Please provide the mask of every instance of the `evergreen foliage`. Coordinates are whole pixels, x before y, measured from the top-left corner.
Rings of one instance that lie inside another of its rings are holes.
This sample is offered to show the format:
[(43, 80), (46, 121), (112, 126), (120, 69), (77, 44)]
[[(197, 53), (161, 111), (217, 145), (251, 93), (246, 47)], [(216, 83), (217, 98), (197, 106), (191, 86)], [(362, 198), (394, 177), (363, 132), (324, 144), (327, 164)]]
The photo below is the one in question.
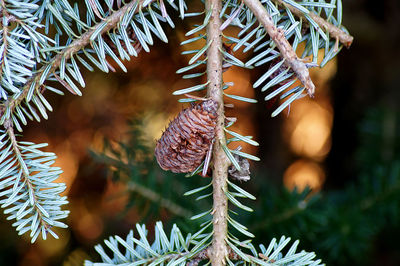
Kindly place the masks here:
[[(68, 201), (59, 195), (65, 188), (64, 184), (53, 183), (61, 173), (60, 169), (51, 166), (55, 158), (55, 154), (39, 150), (46, 145), (17, 140), (14, 128), (21, 133), (28, 120), (48, 119), (47, 111), (53, 111), (52, 105), (46, 100), (45, 92), (50, 91), (63, 95), (62, 91), (49, 84), (57, 82), (72, 94), (81, 95), (85, 83), (81, 70), (82, 66), (92, 72), (95, 66), (104, 72), (115, 71), (109, 61), (114, 61), (122, 70), (126, 71), (122, 61), (136, 55), (141, 48), (148, 53), (155, 37), (167, 43), (167, 37), (161, 25), (175, 26), (167, 11), (166, 5), (177, 11), (181, 19), (199, 16), (204, 20), (200, 25), (196, 25), (185, 34), (189, 37), (182, 45), (194, 42), (202, 42), (202, 48), (183, 52), (193, 55), (187, 66), (176, 71), (186, 79), (195, 78), (207, 74), (207, 82), (175, 91), (174, 95), (183, 95), (208, 89), (208, 97), (213, 97), (211, 85), (213, 78), (222, 79), (222, 73), (217, 73), (233, 65), (246, 68), (254, 68), (272, 61), (270, 68), (252, 85), (264, 91), (270, 90), (266, 100), (279, 95), (287, 100), (273, 112), (272, 117), (278, 114), (306, 92), (312, 97), (315, 89), (308, 72), (309, 67), (323, 66), (339, 52), (343, 45), (350, 46), (352, 39), (341, 25), (341, 1), (307, 1), (299, 2), (288, 0), (205, 1), (205, 7), (203, 11), (190, 13), (184, 0), (106, 1), (88, 0), (82, 5), (65, 0), (50, 1), (26, 0), (0, 0), (2, 28), (0, 32), (1, 124), (4, 128), (1, 137), (0, 163), (2, 207), (21, 234), (31, 230), (32, 243), (41, 234), (44, 239), (48, 233), (55, 235), (50, 227), (65, 227), (59, 220), (66, 217), (68, 212), (60, 208)], [(113, 254), (110, 258), (101, 247), (96, 246), (105, 264), (182, 264), (186, 262), (196, 264), (203, 260), (211, 259), (215, 252), (205, 252), (210, 248), (215, 248), (213, 242), (217, 234), (215, 216), (216, 209), (209, 207), (207, 211), (193, 216), (192, 220), (202, 220), (199, 231), (184, 238), (177, 226), (173, 226), (169, 239), (159, 223), (155, 227), (155, 242), (150, 246), (145, 226), (136, 226), (140, 238), (134, 238), (131, 232), (125, 241), (118, 236), (105, 242)], [(298, 241), (294, 242), (287, 252), (282, 253), (290, 238), (273, 239), (266, 249), (262, 244), (258, 252), (248, 239), (255, 237), (238, 219), (236, 212), (232, 210), (223, 218), (229, 226), (222, 240), (223, 250), (228, 251), (224, 256), (228, 264), (261, 265), (320, 265), (320, 260), (314, 260), (315, 254), (302, 251), (296, 252)], [(225, 124), (217, 125), (216, 150), (224, 151), (228, 160), (237, 170), (241, 169), (237, 156), (253, 160), (260, 160), (253, 155), (231, 149), (226, 145), (233, 141), (243, 141), (253, 145), (259, 145), (250, 137), (241, 135), (228, 129), (235, 121)], [(231, 181), (224, 180), (224, 184), (218, 184), (222, 187), (221, 205), (249, 212), (254, 211), (242, 203), (242, 199), (255, 199), (255, 197)], [(186, 195), (197, 195), (199, 200), (215, 196), (215, 183), (191, 189)], [(253, 51), (253, 56), (246, 62), (242, 62), (234, 54), (243, 48), (242, 52)], [(226, 36), (223, 31), (227, 26), (239, 28), (238, 36)], [(229, 98), (249, 103), (256, 100), (223, 93)], [(149, 191), (141, 193), (153, 201), (162, 202), (163, 196), (151, 197)], [(324, 57), (321, 64), (316, 63), (319, 49), (324, 49)], [(233, 85), (222, 80), (220, 92)], [(184, 102), (194, 101), (197, 97), (190, 96), (179, 101)], [(223, 119), (223, 107), (219, 106), (219, 119)], [(294, 88), (289, 88), (298, 79), (301, 85)], [(303, 44), (301, 58), (295, 54)], [(202, 171), (201, 164), (190, 176)], [(207, 64), (207, 71), (198, 69)], [(150, 188), (141, 183), (141, 190)], [(241, 233), (241, 237), (234, 235), (235, 231)], [(225, 133), (233, 137), (226, 140)], [(307, 63), (308, 55), (312, 59)]]
[[(125, 240), (118, 236), (112, 237), (104, 241), (106, 246), (109, 248), (113, 256), (108, 255), (100, 244), (95, 247), (96, 251), (101, 255), (102, 261), (101, 265), (122, 265), (134, 263), (138, 265), (197, 265), (198, 261), (204, 260), (206, 257), (205, 253), (207, 245), (204, 244), (204, 240), (210, 237), (205, 238), (200, 232), (184, 237), (178, 227), (174, 225), (169, 236), (165, 233), (161, 222), (156, 222), (154, 241), (151, 245), (147, 239), (147, 231), (145, 226), (136, 224), (136, 228), (139, 238), (135, 238), (132, 230)], [(279, 241), (274, 238), (266, 248), (263, 244), (259, 246), (259, 251), (251, 244), (246, 245), (251, 250), (251, 254), (244, 254), (236, 247), (232, 250), (238, 254), (231, 254), (227, 261), (230, 265), (236, 265), (233, 263), (239, 261), (239, 265), (320, 265), (320, 260), (313, 260), (316, 254), (303, 251), (297, 252), (299, 241), (295, 241), (284, 255), (282, 250), (287, 247), (291, 239), (282, 236)], [(85, 265), (99, 265), (99, 263), (93, 263), (89, 261), (85, 261)]]
[[(123, 5), (117, 4), (120, 9), (112, 10), (113, 2), (107, 2), (105, 9), (96, 1), (85, 1), (87, 11), (82, 20), (78, 4), (71, 5), (68, 1), (36, 1), (1, 1), (1, 14), (2, 22), (0, 51), (1, 55), (0, 73), (1, 79), (1, 123), (5, 129), (2, 133), (1, 165), (4, 166), (2, 173), (4, 180), (1, 184), (3, 208), (6, 214), (10, 214), (9, 219), (16, 219), (15, 225), (21, 234), (31, 229), (32, 242), (36, 240), (41, 231), (44, 239), (48, 232), (54, 235), (51, 226), (64, 227), (66, 226), (57, 220), (67, 217), (68, 211), (61, 211), (61, 206), (67, 203), (66, 198), (58, 196), (65, 188), (64, 184), (53, 183), (61, 173), (60, 169), (50, 167), (56, 155), (44, 152), (38, 150), (46, 144), (36, 144), (18, 141), (13, 129), (23, 132), (22, 125), (26, 125), (28, 120), (36, 120), (40, 122), (41, 118), (48, 119), (47, 111), (53, 111), (52, 107), (44, 95), (47, 90), (62, 95), (62, 91), (49, 85), (47, 81), (57, 81), (74, 95), (83, 95), (76, 83), (84, 88), (85, 84), (81, 70), (82, 66), (93, 72), (95, 66), (104, 72), (115, 71), (107, 60), (114, 60), (125, 72), (126, 70), (121, 61), (138, 55), (132, 44), (138, 41), (145, 51), (149, 51), (148, 45), (153, 43), (151, 33), (165, 41), (165, 35), (158, 21), (173, 23), (148, 6), (145, 11), (138, 7), (143, 3), (134, 1)], [(117, 48), (119, 55), (115, 54), (105, 40), (105, 34)], [(127, 36), (126, 27), (132, 27), (138, 38), (134, 39)], [(143, 25), (145, 34), (137, 28), (136, 23)], [(153, 4), (153, 8), (159, 10), (158, 4)], [(124, 51), (121, 42), (126, 47)]]

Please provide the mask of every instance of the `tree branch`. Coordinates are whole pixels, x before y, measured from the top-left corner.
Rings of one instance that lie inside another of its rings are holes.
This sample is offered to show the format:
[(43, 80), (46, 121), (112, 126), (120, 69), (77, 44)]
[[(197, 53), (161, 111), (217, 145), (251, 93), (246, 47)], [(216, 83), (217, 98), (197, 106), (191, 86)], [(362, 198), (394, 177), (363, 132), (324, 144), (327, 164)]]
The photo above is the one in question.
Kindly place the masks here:
[(221, 52), (222, 46), (221, 20), (219, 16), (221, 8), (221, 0), (206, 0), (205, 3), (207, 11), (211, 10), (212, 14), (207, 29), (207, 43), (212, 43), (207, 51), (207, 76), (209, 83), (208, 85), (207, 96), (219, 104), (217, 112), (218, 117), (216, 129), (216, 134), (212, 159), (213, 171), (213, 209), (212, 213), (213, 217), (213, 235), (212, 246), (210, 254), (210, 260), (212, 265), (225, 265), (225, 258), (228, 254), (228, 249), (226, 241), (228, 222), (227, 223), (228, 201), (225, 192), (227, 189), (227, 171), (230, 163), (221, 146), (226, 145), (226, 141), (224, 131), (224, 114), (222, 70), (223, 61)]
[[(8, 28), (9, 15), (7, 12), (4, 1), (1, 1), (0, 6), (1, 10), (0, 17), (0, 24), (2, 28), (3, 33), (2, 34), (2, 41), (3, 41), (2, 45), (4, 46), (3, 51), (0, 57), (1, 58), (0, 65), (0, 79), (2, 78), (4, 70), (5, 64), (5, 59), (7, 55), (7, 50), (8, 44), (7, 40), (8, 32), (9, 29)], [(7, 22), (6, 26), (4, 22), (5, 21)]]
[[(200, 264), (200, 262), (210, 258), (210, 247), (209, 247), (198, 253), (198, 254), (191, 258), (191, 261), (187, 262), (186, 265), (187, 266), (196, 266)], [(228, 247), (228, 252), (227, 257), (232, 260), (236, 261), (241, 259), (239, 255), (232, 250), (232, 248)]]
[[(350, 47), (352, 43), (354, 38), (349, 34), (344, 31), (331, 23), (325, 20), (321, 17), (314, 13), (315, 12), (310, 11), (308, 15), (323, 29), (327, 30), (328, 31), (330, 36), (336, 39), (343, 44), (346, 48)], [(300, 11), (300, 10), (293, 6), (285, 3), (284, 1), (280, 0), (273, 0), (275, 3), (281, 6), (288, 8), (292, 13), (301, 18), (304, 18), (306, 22), (307, 21), (306, 17), (305, 17), (303, 12)]]
[(193, 216), (193, 212), (190, 210), (176, 203), (169, 199), (164, 197), (158, 192), (147, 187), (143, 185), (138, 182), (130, 180), (129, 176), (129, 172), (132, 171), (133, 166), (121, 161), (108, 156), (99, 156), (98, 161), (107, 165), (111, 165), (123, 170), (124, 174), (127, 178), (125, 182), (127, 186), (127, 190), (138, 194), (144, 198), (150, 201), (155, 202), (160, 204), (160, 206), (164, 208), (171, 213), (177, 216), (185, 217), (189, 217)]
[(127, 189), (131, 191), (133, 191), (137, 193), (143, 197), (151, 201), (159, 203), (162, 208), (164, 208), (171, 213), (177, 216), (179, 216), (187, 218), (193, 216), (193, 212), (175, 203), (169, 199), (164, 197), (155, 191), (148, 188), (136, 182), (130, 181), (127, 184)]
[(43, 227), (47, 230), (50, 226), (43, 218), (44, 215), (42, 209), (38, 208), (36, 203), (38, 202), (37, 196), (35, 192), (35, 188), (30, 179), (30, 175), (28, 167), (22, 157), (22, 155), (15, 136), (13, 128), (12, 119), (5, 119), (4, 126), (7, 131), (15, 156), (17, 159), (17, 163), (22, 173), (23, 181), (20, 183), (24, 183), (27, 188), (30, 198), (33, 198), (33, 204), (31, 203), (32, 208), (37, 212), (40, 218), (40, 222)]
[[(186, 266), (196, 266), (200, 264), (203, 261), (211, 258), (211, 247), (209, 247), (202, 250), (194, 256), (189, 259), (191, 260), (186, 263)], [(176, 253), (161, 255), (166, 259), (163, 261), (167, 261), (176, 260), (180, 258), (192, 254), (189, 252), (184, 252), (180, 253)], [(230, 248), (228, 248), (228, 252), (227, 257), (228, 257), (232, 260), (240, 260), (240, 257)], [(160, 257), (150, 257), (152, 258), (148, 258), (145, 262), (148, 264), (155, 261), (160, 259)], [(141, 262), (145, 263), (144, 262), (143, 259)]]
[[(176, 260), (182, 257), (184, 257), (190, 254), (190, 252), (186, 251), (188, 252), (176, 253), (172, 253), (164, 254), (159, 256), (151, 257), (145, 259), (141, 259), (140, 262), (142, 263), (138, 265), (149, 265), (156, 261), (156, 260), (160, 260), (162, 258), (164, 259), (163, 262), (167, 262), (172, 260)], [(132, 262), (135, 262), (133, 259)], [(159, 265), (159, 262), (158, 264), (155, 265)]]
[[(51, 65), (51, 68), (47, 75), (55, 71), (60, 65), (63, 58), (68, 59), (74, 54), (81, 50), (91, 42), (90, 39), (93, 34), (100, 28), (102, 28), (99, 35), (101, 35), (116, 27), (120, 21), (124, 14), (134, 7), (137, 2), (139, 2), (140, 7), (144, 1), (145, 0), (137, 0), (126, 4), (118, 10), (114, 12), (109, 16), (105, 18), (99, 23), (81, 36), (80, 38), (75, 40), (64, 49), (57, 54), (49, 63), (43, 66), (30, 78), (23, 88), (21, 93), (18, 97), (14, 98), (10, 97), (9, 101), (6, 102), (6, 105), (1, 108), (0, 113), (3, 114), (5, 109), (10, 108), (10, 115), (18, 105), (27, 97), (31, 84), (35, 82), (35, 91), (42, 85), (38, 83), (40, 79), (48, 65)], [(140, 8), (139, 6), (135, 12), (137, 13)], [(102, 26), (104, 22), (106, 22), (106, 26)]]
[(269, 218), (263, 219), (254, 224), (252, 227), (253, 230), (258, 230), (264, 228), (270, 228), (274, 225), (283, 223), (283, 222), (288, 220), (302, 212), (306, 211), (307, 209), (307, 202), (304, 201), (304, 208), (303, 206), (302, 208), (303, 204), (298, 203), (297, 206), (295, 206), (287, 210), (285, 210), (281, 213), (274, 213), (274, 215), (267, 217)]
[(263, 26), (271, 38), (278, 48), (281, 54), (285, 61), (286, 66), (290, 67), (296, 74), (298, 78), (306, 88), (308, 93), (310, 97), (313, 97), (315, 90), (315, 86), (312, 81), (307, 67), (297, 56), (291, 45), (285, 37), (284, 30), (277, 28), (274, 23), (270, 15), (259, 0), (243, 0), (246, 6), (251, 10), (258, 20)]
[(210, 257), (209, 255), (210, 251), (210, 247), (208, 247), (197, 254), (196, 256), (192, 257), (190, 261), (186, 263), (186, 266), (195, 266), (199, 265), (200, 262), (205, 260), (209, 258)]

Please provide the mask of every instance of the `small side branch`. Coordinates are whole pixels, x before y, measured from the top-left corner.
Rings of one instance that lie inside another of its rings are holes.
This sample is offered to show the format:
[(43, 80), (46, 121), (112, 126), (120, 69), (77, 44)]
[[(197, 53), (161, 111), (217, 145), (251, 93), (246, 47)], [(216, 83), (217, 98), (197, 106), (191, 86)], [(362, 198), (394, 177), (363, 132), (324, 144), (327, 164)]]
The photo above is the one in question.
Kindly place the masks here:
[[(127, 191), (134, 192), (140, 195), (144, 198), (150, 201), (154, 202), (159, 203), (162, 208), (164, 208), (171, 213), (177, 216), (185, 217), (189, 217), (193, 216), (193, 212), (174, 202), (158, 193), (154, 190), (150, 189), (144, 185), (143, 185), (138, 182), (130, 181), (127, 182)], [(123, 170), (124, 173), (128, 173), (132, 170), (129, 164), (107, 156), (102, 156), (98, 160), (106, 165), (111, 165)]]
[[(325, 20), (324, 19), (313, 12), (310, 11), (308, 15), (323, 29), (324, 29), (329, 32), (329, 34), (331, 37), (336, 39), (341, 43), (347, 48), (349, 48), (352, 44), (354, 37), (344, 31), (331, 23)], [(298, 17), (303, 18), (307, 21), (304, 15), (300, 10), (293, 6), (285, 3), (284, 1), (280, 0), (274, 0), (275, 3), (279, 5), (287, 8), (294, 14)]]
[(9, 15), (6, 10), (4, 1), (0, 1), (0, 10), (1, 8), (0, 17), (0, 24), (2, 28), (3, 32), (2, 33), (2, 45), (4, 46), (2, 54), (0, 56), (0, 79), (2, 78), (5, 66), (5, 59), (7, 55), (8, 44), (7, 39), (9, 29), (8, 28)]
[(155, 191), (148, 188), (136, 182), (130, 181), (127, 185), (128, 190), (133, 191), (139, 194), (145, 198), (151, 201), (159, 203), (161, 207), (166, 209), (167, 210), (171, 213), (177, 216), (185, 217), (185, 218), (193, 216), (193, 212), (175, 203), (167, 198), (164, 197)]
[[(166, 263), (173, 260), (174, 261), (175, 261), (180, 258), (190, 255), (190, 252), (184, 252), (180, 253), (171, 253), (153, 257), (150, 257), (146, 259), (142, 259), (140, 260), (141, 264), (139, 265), (150, 265), (156, 261), (160, 261), (160, 260)], [(155, 265), (159, 265), (160, 264), (159, 262)], [(190, 262), (189, 262), (185, 265), (189, 265)], [(201, 251), (204, 252), (204, 251), (205, 250)], [(131, 261), (134, 262), (136, 261)], [(193, 264), (196, 265), (198, 264)]]
[(35, 193), (35, 189), (30, 179), (30, 174), (27, 166), (24, 160), (23, 159), (20, 149), (17, 142), (13, 128), (13, 124), (11, 120), (10, 119), (6, 119), (4, 123), (4, 126), (7, 131), (15, 156), (17, 159), (17, 163), (20, 169), (21, 169), (22, 175), (24, 179), (25, 184), (26, 184), (29, 195), (33, 198), (33, 203), (35, 203), (30, 205), (36, 210), (34, 211), (38, 214), (40, 218), (41, 224), (45, 229), (49, 228), (50, 226), (43, 218), (43, 213), (41, 209), (37, 207), (37, 201), (38, 203), (37, 197)]
[[(186, 266), (195, 266), (199, 265), (202, 261), (209, 259), (210, 259), (210, 251), (211, 253), (210, 247), (208, 247), (200, 252), (195, 256), (188, 262), (187, 261)], [(239, 255), (236, 253), (229, 247), (227, 257), (231, 260), (236, 261), (241, 259)]]
[(195, 256), (188, 262), (187, 261), (186, 266), (195, 266), (199, 265), (200, 262), (210, 258), (209, 257), (210, 247), (205, 249), (200, 252)]
[(305, 87), (310, 97), (313, 97), (315, 90), (315, 86), (312, 81), (307, 67), (297, 56), (291, 45), (285, 37), (284, 30), (277, 28), (274, 23), (270, 15), (259, 0), (243, 0), (246, 6), (251, 10), (258, 20), (263, 26), (271, 38), (278, 48), (281, 54), (285, 61), (285, 64), (293, 70), (296, 74), (298, 78), (302, 83)]

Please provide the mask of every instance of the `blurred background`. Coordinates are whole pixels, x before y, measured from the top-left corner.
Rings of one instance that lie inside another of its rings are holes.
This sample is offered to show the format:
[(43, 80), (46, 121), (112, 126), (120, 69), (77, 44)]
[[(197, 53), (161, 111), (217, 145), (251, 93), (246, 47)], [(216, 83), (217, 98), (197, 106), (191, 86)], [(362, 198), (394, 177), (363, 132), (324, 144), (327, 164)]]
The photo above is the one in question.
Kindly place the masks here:
[[(316, 252), (318, 257), (329, 265), (400, 265), (400, 190), (399, 115), (400, 53), (397, 45), (400, 41), (400, 3), (396, 0), (375, 1), (369, 0), (343, 0), (343, 23), (355, 39), (349, 50), (345, 49), (322, 69), (313, 69), (311, 74), (317, 88), (315, 99), (305, 98), (298, 100), (276, 118), (271, 118), (271, 114), (278, 105), (278, 101), (264, 101), (265, 94), (252, 88), (252, 84), (269, 66), (251, 71), (232, 67), (224, 73), (224, 81), (236, 83), (227, 93), (258, 99), (257, 105), (233, 101), (235, 108), (227, 111), (227, 115), (237, 117), (235, 130), (244, 135), (251, 135), (261, 144), (258, 148), (242, 145), (244, 150), (260, 157), (262, 161), (251, 164), (252, 180), (241, 185), (258, 197), (256, 201), (246, 203), (256, 211), (252, 214), (240, 213), (241, 220), (257, 236), (253, 243), (269, 243), (270, 239), (284, 234), (300, 241), (300, 248)], [(63, 97), (47, 94), (49, 100), (56, 109), (47, 120), (40, 123), (31, 122), (23, 135), (26, 140), (50, 143), (48, 148), (59, 156), (56, 164), (64, 170), (59, 181), (66, 183), (71, 213), (67, 221), (68, 229), (59, 231), (60, 240), (38, 241), (32, 246), (27, 236), (19, 237), (3, 215), (0, 226), (0, 265), (79, 265), (86, 259), (98, 260), (93, 247), (111, 235), (125, 236), (135, 223), (146, 223), (150, 229), (156, 220), (163, 220), (167, 229), (175, 221), (188, 233), (198, 225), (187, 221), (187, 217), (200, 212), (207, 203), (182, 202), (182, 193), (208, 181), (199, 177), (189, 179), (161, 171), (153, 159), (154, 144), (168, 123), (185, 105), (178, 102), (172, 91), (193, 85), (191, 81), (183, 80), (175, 71), (186, 65), (190, 57), (179, 54), (185, 49), (179, 45), (193, 21), (175, 19), (176, 31), (163, 26), (169, 38), (168, 44), (157, 41), (149, 53), (143, 52), (125, 64), (129, 73), (124, 73), (116, 67), (116, 73), (86, 72), (86, 86), (82, 97), (67, 94)]]

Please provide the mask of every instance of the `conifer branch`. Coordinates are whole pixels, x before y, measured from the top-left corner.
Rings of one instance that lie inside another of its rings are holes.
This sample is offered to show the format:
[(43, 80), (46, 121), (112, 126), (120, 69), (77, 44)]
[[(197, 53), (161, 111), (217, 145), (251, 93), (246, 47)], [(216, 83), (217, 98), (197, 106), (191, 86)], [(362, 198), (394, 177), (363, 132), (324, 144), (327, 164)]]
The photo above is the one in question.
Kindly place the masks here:
[[(201, 262), (210, 258), (210, 255), (211, 251), (209, 246), (208, 248), (207, 248), (203, 250), (193, 257), (192, 257), (190, 261), (186, 263), (186, 266), (196, 266), (200, 264)], [(232, 260), (237, 261), (235, 260), (240, 260), (240, 257), (230, 248), (228, 248), (228, 255), (227, 257)]]
[[(352, 43), (354, 38), (348, 33), (344, 31), (338, 27), (327, 21), (313, 12), (311, 10), (308, 15), (323, 29), (329, 32), (329, 33), (331, 37), (336, 39), (341, 43), (347, 48), (349, 48), (350, 47)], [(286, 3), (282, 0), (273, 0), (275, 3), (281, 6), (288, 8), (292, 13), (301, 18), (304, 18), (306, 22), (307, 20), (305, 17), (303, 12), (295, 7)]]
[[(41, 85), (39, 81), (48, 66), (51, 65), (51, 69), (47, 72), (47, 76), (54, 72), (60, 65), (63, 59), (67, 59), (71, 58), (71, 56), (90, 44), (91, 40), (91, 36), (94, 34), (103, 34), (109, 31), (117, 26), (124, 14), (125, 14), (135, 6), (138, 1), (140, 6), (143, 4), (144, 0), (137, 0), (126, 4), (119, 9), (114, 12), (109, 16), (105, 18), (99, 23), (83, 34), (80, 38), (75, 40), (64, 49), (57, 54), (49, 63), (43, 66), (30, 78), (23, 88), (21, 93), (18, 97), (10, 99), (0, 110), (0, 114), (3, 114), (5, 109), (10, 108), (10, 113), (13, 113), (14, 110), (27, 96), (31, 86), (34, 82), (35, 86), (35, 92)], [(137, 8), (136, 13), (138, 12), (140, 8)], [(104, 27), (104, 22), (107, 22), (105, 26)], [(101, 29), (99, 32), (99, 27)]]
[(300, 213), (306, 211), (307, 206), (306, 204), (308, 203), (304, 202), (304, 207), (299, 207), (303, 205), (299, 204), (293, 207), (283, 211), (282, 213), (277, 213), (272, 216), (266, 217), (266, 219), (262, 219), (256, 223), (252, 226), (253, 230), (258, 230), (262, 228), (270, 228), (274, 225), (279, 224), (281, 224), (286, 221), (291, 219)]
[(217, 114), (218, 116), (212, 163), (213, 167), (213, 209), (212, 213), (213, 217), (213, 235), (212, 246), (210, 254), (210, 260), (212, 265), (225, 265), (225, 258), (228, 254), (228, 248), (226, 240), (228, 225), (228, 200), (225, 193), (227, 190), (227, 171), (230, 163), (222, 147), (226, 142), (224, 130), (224, 112), (223, 93), (222, 68), (223, 60), (221, 52), (222, 48), (222, 34), (220, 28), (222, 23), (219, 15), (221, 8), (221, 1), (217, 0), (205, 0), (206, 11), (212, 10), (211, 18), (207, 26), (207, 43), (211, 43), (207, 51), (207, 76), (209, 83), (207, 93), (209, 97), (218, 103), (218, 109)]
[[(130, 180), (127, 183), (127, 190), (137, 193), (143, 197), (153, 202), (159, 203), (161, 207), (166, 209), (171, 213), (178, 216), (185, 217), (190, 217), (193, 215), (192, 211), (182, 206), (163, 196), (155, 190), (147, 187), (135, 181)], [(109, 157), (101, 158), (101, 162), (107, 165), (112, 165), (118, 168), (118, 169), (122, 169), (126, 171), (130, 171), (132, 166), (128, 164), (116, 159)]]
[(186, 266), (195, 266), (199, 265), (200, 262), (209, 258), (210, 248), (211, 247), (208, 247), (200, 252), (195, 256), (188, 262), (187, 261)]
[(15, 134), (14, 133), (12, 120), (8, 119), (4, 122), (4, 126), (7, 131), (12, 147), (14, 154), (17, 159), (17, 163), (18, 167), (22, 173), (23, 180), (21, 180), (21, 183), (25, 183), (25, 185), (31, 198), (33, 199), (33, 202), (29, 202), (34, 210), (36, 210), (32, 213), (38, 213), (40, 223), (40, 227), (43, 227), (47, 232), (50, 227), (50, 225), (43, 220), (44, 215), (42, 209), (38, 208), (38, 201), (37, 197), (35, 193), (35, 189), (30, 179), (30, 175), (28, 167), (23, 159), (20, 149), (19, 149)]
[(147, 199), (154, 202), (158, 202), (162, 208), (164, 208), (170, 212), (172, 214), (183, 217), (190, 217), (193, 215), (192, 211), (181, 206), (177, 204), (169, 199), (164, 197), (158, 193), (154, 190), (148, 188), (138, 183), (133, 181), (129, 181), (127, 185), (129, 190), (137, 193)]
[[(0, 79), (3, 75), (3, 73), (5, 65), (5, 59), (7, 55), (7, 51), (8, 43), (7, 38), (9, 29), (8, 28), (9, 15), (5, 7), (5, 2), (2, 0), (0, 2), (1, 13), (0, 14), (0, 24), (2, 28), (2, 43), (4, 47), (3, 50), (2, 54), (0, 56)], [(6, 20), (7, 24), (5, 25), (4, 21), (5, 22)]]
[[(142, 259), (141, 261), (141, 265), (157, 265), (157, 263), (155, 262), (161, 259), (164, 261), (162, 262), (167, 262), (174, 261), (180, 258), (190, 255), (190, 252), (183, 252), (181, 253), (177, 253), (167, 254), (159, 256), (151, 257), (146, 259)], [(155, 263), (156, 263), (156, 264), (152, 264)]]
[(296, 54), (292, 47), (288, 41), (285, 37), (285, 33), (283, 29), (277, 28), (274, 23), (271, 16), (267, 11), (260, 1), (256, 0), (243, 0), (246, 6), (251, 10), (258, 20), (263, 26), (271, 38), (278, 48), (285, 63), (289, 67), (295, 72), (298, 78), (306, 88), (308, 93), (310, 97), (313, 97), (315, 90), (315, 86), (312, 81), (309, 73), (308, 69), (305, 64)]

